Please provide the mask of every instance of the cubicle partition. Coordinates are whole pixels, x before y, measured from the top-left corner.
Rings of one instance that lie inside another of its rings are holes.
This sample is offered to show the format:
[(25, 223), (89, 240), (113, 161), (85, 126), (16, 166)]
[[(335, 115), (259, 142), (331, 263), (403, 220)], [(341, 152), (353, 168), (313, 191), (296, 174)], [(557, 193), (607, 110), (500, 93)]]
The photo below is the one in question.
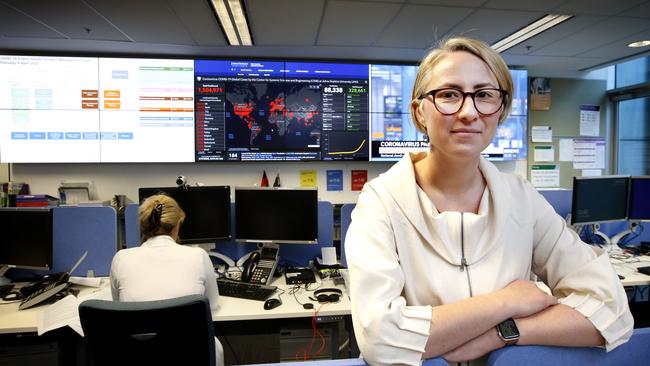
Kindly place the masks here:
[(109, 276), (111, 261), (117, 249), (117, 216), (114, 207), (104, 206), (102, 207), (53, 207), (53, 265), (52, 272), (61, 272), (70, 270), (84, 252), (88, 251), (87, 256), (71, 275), (77, 276), (85, 276), (89, 274), (96, 276)]

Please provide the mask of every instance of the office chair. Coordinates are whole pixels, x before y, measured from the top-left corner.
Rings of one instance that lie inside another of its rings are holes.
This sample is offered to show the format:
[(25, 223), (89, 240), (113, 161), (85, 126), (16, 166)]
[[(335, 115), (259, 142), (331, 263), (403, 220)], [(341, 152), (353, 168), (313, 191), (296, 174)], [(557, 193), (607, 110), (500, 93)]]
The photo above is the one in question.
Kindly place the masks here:
[(535, 366), (556, 365), (579, 365), (602, 366), (635, 365), (647, 365), (650, 358), (650, 328), (637, 328), (628, 342), (607, 353), (603, 348), (591, 347), (567, 347), (545, 346), (519, 346), (505, 347), (492, 352), (487, 361), (487, 366), (498, 366), (521, 365)]
[(86, 341), (90, 361), (92, 366), (115, 365), (216, 365), (214, 329), (208, 300), (202, 295), (190, 295), (166, 300), (135, 302), (117, 302), (101, 300), (87, 300), (79, 305), (79, 314)]

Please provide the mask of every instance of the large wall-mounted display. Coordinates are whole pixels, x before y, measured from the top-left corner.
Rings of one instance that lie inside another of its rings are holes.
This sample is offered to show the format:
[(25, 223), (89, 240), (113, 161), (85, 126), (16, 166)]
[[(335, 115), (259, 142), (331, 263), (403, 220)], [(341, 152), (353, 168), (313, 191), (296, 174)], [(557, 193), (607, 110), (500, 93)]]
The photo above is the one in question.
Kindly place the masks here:
[[(415, 127), (411, 120), (410, 111), (411, 95), (417, 71), (417, 66), (403, 65), (387, 65), (371, 64), (370, 69), (371, 90), (370, 99), (371, 110), (370, 117), (371, 148), (370, 161), (395, 161), (402, 157), (404, 153), (420, 151), (428, 149), (428, 143), (424, 141), (424, 136)], [(527, 135), (526, 131), (527, 123), (527, 70), (511, 70), (515, 88), (514, 93), (511, 114), (497, 127), (497, 132), (491, 144), (483, 152), (483, 156), (490, 160), (502, 161), (507, 160), (525, 159), (527, 155)]]
[[(29, 56), (0, 56), (0, 163), (108, 162), (291, 161), (387, 161), (400, 159), (404, 152), (428, 147), (411, 123), (409, 112), (410, 95), (416, 71), (416, 66), (313, 62), (290, 62), (255, 60), (210, 60)], [(493, 144), (484, 153), (493, 160), (526, 158), (527, 79), (525, 70), (515, 70), (513, 74), (517, 88), (511, 115), (499, 128)]]

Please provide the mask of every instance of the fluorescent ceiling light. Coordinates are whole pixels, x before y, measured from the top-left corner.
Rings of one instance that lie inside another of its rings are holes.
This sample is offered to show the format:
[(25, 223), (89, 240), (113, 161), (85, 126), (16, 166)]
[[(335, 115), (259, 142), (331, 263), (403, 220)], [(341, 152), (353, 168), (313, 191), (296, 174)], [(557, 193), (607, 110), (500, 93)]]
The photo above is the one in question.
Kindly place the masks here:
[(502, 52), (536, 35), (552, 27), (573, 17), (572, 15), (567, 15), (549, 14), (534, 22), (490, 46), (497, 52)]
[(630, 43), (628, 46), (628, 47), (635, 48), (649, 46), (650, 44), (650, 40), (641, 40), (643, 41), (638, 41)]
[(243, 45), (248, 46), (252, 46), (252, 39), (250, 35), (246, 18), (240, 0), (211, 0), (215, 11), (225, 33), (229, 44), (235, 46)]

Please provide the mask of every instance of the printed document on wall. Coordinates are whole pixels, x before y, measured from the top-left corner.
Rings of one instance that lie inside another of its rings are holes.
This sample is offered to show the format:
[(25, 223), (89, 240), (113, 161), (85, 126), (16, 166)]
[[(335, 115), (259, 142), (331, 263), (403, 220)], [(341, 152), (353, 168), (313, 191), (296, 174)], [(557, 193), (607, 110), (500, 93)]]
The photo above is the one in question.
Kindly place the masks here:
[(600, 106), (592, 105), (580, 105), (580, 136), (599, 136), (600, 116)]
[(573, 161), (573, 151), (574, 143), (573, 139), (560, 139), (559, 142), (559, 161)]
[(601, 138), (599, 139), (574, 139), (574, 152), (573, 169), (604, 169), (605, 153), (605, 140)]
[(552, 142), (552, 128), (549, 126), (532, 126), (532, 142)]
[(539, 162), (554, 161), (554, 149), (552, 145), (539, 145), (534, 147), (534, 160), (535, 162)]
[(534, 187), (560, 187), (560, 171), (558, 165), (533, 165), (531, 168), (531, 178), (530, 180)]

